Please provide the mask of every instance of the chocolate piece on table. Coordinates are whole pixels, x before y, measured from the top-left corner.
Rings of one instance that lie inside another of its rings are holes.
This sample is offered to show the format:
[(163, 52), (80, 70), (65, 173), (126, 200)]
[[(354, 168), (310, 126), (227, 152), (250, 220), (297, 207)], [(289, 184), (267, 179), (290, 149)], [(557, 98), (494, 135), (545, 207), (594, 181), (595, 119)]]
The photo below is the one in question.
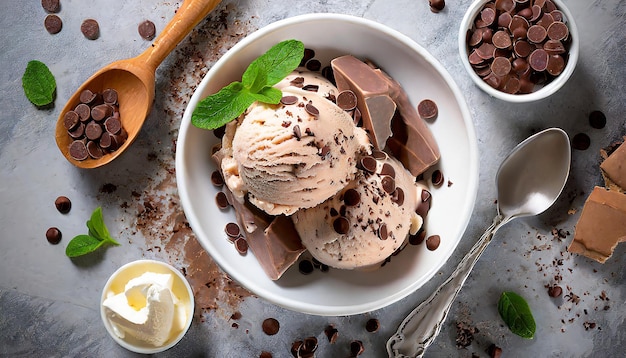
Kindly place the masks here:
[[(608, 156), (600, 165), (605, 181), (607, 187), (626, 193), (626, 144), (623, 143)], [(618, 189), (614, 186), (620, 187)]]
[(337, 86), (339, 91), (351, 90), (357, 96), (357, 107), (361, 113), (364, 128), (369, 131), (371, 141), (375, 148), (379, 149), (383, 149), (387, 140), (391, 135), (391, 128), (390, 123), (396, 109), (396, 104), (389, 95), (389, 85), (374, 69), (358, 59), (350, 55), (346, 55), (333, 59), (331, 63)]
[(381, 70), (375, 70), (389, 83), (390, 95), (396, 104), (398, 110), (391, 123), (391, 128), (393, 135), (387, 140), (387, 148), (414, 176), (418, 176), (440, 160), (440, 153), (438, 145), (432, 133), (424, 120), (419, 117), (416, 107), (412, 105), (406, 93), (398, 82), (393, 79)]
[(596, 186), (586, 201), (580, 217), (575, 229), (574, 239), (568, 248), (569, 252), (581, 254), (597, 261), (603, 263), (611, 256), (618, 243), (626, 241), (626, 194)]

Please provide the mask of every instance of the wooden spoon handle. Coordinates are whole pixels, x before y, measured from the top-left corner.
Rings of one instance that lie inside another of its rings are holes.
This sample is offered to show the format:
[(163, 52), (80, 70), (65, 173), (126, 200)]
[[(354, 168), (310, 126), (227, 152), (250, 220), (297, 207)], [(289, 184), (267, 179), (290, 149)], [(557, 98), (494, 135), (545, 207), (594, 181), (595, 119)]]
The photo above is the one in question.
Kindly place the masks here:
[(219, 4), (221, 0), (185, 0), (172, 19), (158, 36), (150, 47), (149, 47), (137, 58), (144, 62), (154, 72), (161, 63), (178, 44), (184, 38), (191, 32), (191, 30)]

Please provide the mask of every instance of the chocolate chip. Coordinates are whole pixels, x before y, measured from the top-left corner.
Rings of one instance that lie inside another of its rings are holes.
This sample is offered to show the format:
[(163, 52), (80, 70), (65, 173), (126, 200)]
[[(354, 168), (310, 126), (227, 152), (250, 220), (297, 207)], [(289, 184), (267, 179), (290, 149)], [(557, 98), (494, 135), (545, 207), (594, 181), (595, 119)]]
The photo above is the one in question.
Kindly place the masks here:
[(438, 108), (435, 102), (429, 99), (424, 99), (418, 104), (417, 109), (418, 113), (420, 117), (427, 120), (436, 118), (438, 114)]
[(385, 152), (378, 150), (372, 150), (372, 157), (373, 157), (378, 160), (385, 160), (389, 157), (388, 156)]
[(368, 332), (372, 333), (378, 331), (380, 325), (378, 320), (374, 318), (371, 318), (366, 322), (365, 327), (367, 331)]
[(357, 102), (357, 98), (354, 92), (350, 90), (345, 90), (340, 92), (337, 96), (336, 101), (337, 106), (342, 109), (346, 111), (350, 111), (356, 108)]
[(298, 98), (295, 96), (283, 96), (281, 99), (281, 103), (285, 105), (292, 105), (297, 103), (298, 102)]
[(416, 210), (417, 214), (424, 218), (426, 217), (430, 209), (431, 203), (431, 196), (430, 192), (426, 190), (422, 190), (421, 195), (421, 202), (419, 202)]
[(44, 26), (47, 31), (51, 34), (55, 34), (59, 33), (62, 29), (63, 24), (61, 19), (58, 15), (50, 14), (45, 17), (44, 22)]
[(98, 123), (94, 122), (90, 122), (86, 125), (85, 129), (85, 133), (86, 137), (90, 140), (96, 140), (100, 138), (102, 134), (102, 128)]
[(330, 325), (325, 328), (324, 332), (327, 337), (330, 344), (334, 344), (337, 341), (338, 337), (338, 331), (334, 326)]
[(260, 358), (271, 358), (274, 356), (271, 353), (266, 351), (262, 351), (259, 357)]
[(425, 240), (426, 234), (425, 230), (421, 229), (414, 235), (410, 235), (409, 238), (409, 243), (412, 245), (418, 245), (422, 243)]
[(314, 50), (309, 48), (305, 48), (302, 60), (300, 64), (300, 66), (304, 66), (306, 63), (308, 61), (315, 57), (315, 52)]
[(553, 298), (560, 297), (562, 293), (562, 289), (560, 286), (556, 285), (548, 287), (548, 295)]
[(293, 133), (296, 138), (299, 142), (300, 139), (301, 141), (302, 135), (299, 125), (295, 125), (293, 128)]
[(589, 148), (590, 144), (590, 138), (587, 134), (583, 133), (578, 133), (573, 137), (572, 142), (572, 146), (574, 149), (581, 150), (585, 150)]
[(539, 25), (533, 25), (528, 29), (527, 33), (527, 37), (530, 42), (535, 43), (542, 43), (546, 38), (547, 34), (547, 30), (543, 27)]
[(506, 58), (502, 56), (498, 56), (493, 60), (490, 67), (493, 74), (499, 77), (503, 77), (509, 74), (510, 73), (512, 68), (511, 63), (508, 58)]
[(114, 117), (109, 117), (104, 123), (105, 128), (108, 133), (114, 135), (121, 133), (122, 127), (121, 121), (118, 119)]
[(392, 194), (391, 198), (392, 202), (396, 203), (399, 206), (403, 206), (405, 197), (403, 189), (399, 187), (396, 187), (395, 191)]
[(107, 118), (113, 114), (113, 109), (110, 105), (106, 104), (102, 104), (100, 105), (94, 106), (91, 110), (91, 117), (96, 121), (101, 121)]
[(427, 246), (428, 250), (433, 251), (437, 249), (439, 247), (440, 243), (440, 236), (438, 235), (430, 235), (426, 240), (426, 248)]
[(552, 40), (556, 40), (560, 41), (564, 40), (568, 37), (569, 33), (568, 27), (563, 22), (559, 21), (555, 21), (548, 26), (547, 31), (547, 36)]
[(395, 171), (392, 165), (388, 163), (384, 163), (381, 169), (381, 173), (380, 174), (384, 176), (390, 176), (391, 178), (395, 178)]
[(84, 142), (80, 140), (75, 140), (70, 144), (69, 151), (70, 156), (74, 159), (80, 161), (87, 159), (89, 155), (86, 146)]
[(228, 208), (230, 204), (228, 201), (228, 199), (225, 193), (220, 191), (216, 194), (216, 198), (215, 198), (218, 208), (223, 210)]
[(392, 177), (386, 176), (384, 176), (381, 180), (381, 185), (384, 191), (388, 194), (390, 194), (394, 192), (396, 188), (395, 185), (395, 181)]
[(238, 237), (234, 242), (235, 247), (239, 254), (244, 255), (247, 253), (248, 249), (248, 244), (246, 240), (242, 237)]
[(102, 148), (94, 141), (88, 141), (86, 147), (88, 153), (90, 157), (94, 159), (98, 159), (102, 157), (104, 153), (103, 152)]
[(352, 188), (350, 188), (345, 191), (343, 195), (343, 200), (346, 206), (355, 206), (359, 204), (360, 202), (360, 195), (358, 191)]
[(46, 230), (46, 237), (49, 243), (52, 244), (58, 244), (60, 241), (62, 237), (62, 233), (59, 229), (55, 227), (52, 227)]
[(219, 170), (214, 170), (211, 175), (211, 181), (214, 186), (218, 187), (222, 187), (224, 184), (224, 180)]
[(350, 223), (348, 219), (346, 217), (340, 216), (333, 221), (333, 227), (336, 232), (341, 235), (345, 234), (349, 231), (350, 227)]
[(55, 206), (58, 211), (63, 214), (68, 214), (71, 209), (71, 203), (70, 199), (65, 196), (59, 196), (55, 201)]
[(327, 144), (320, 148), (320, 154), (322, 157), (326, 157), (330, 152), (330, 148)]
[(106, 132), (103, 132), (99, 140), (99, 144), (102, 149), (106, 150), (113, 149), (117, 149), (111, 147), (112, 142), (112, 138), (110, 133)]
[(379, 227), (378, 231), (378, 235), (379, 239), (384, 240), (382, 241), (387, 240), (389, 234), (388, 231), (387, 227), (385, 223), (384, 223)]
[(528, 58), (529, 66), (536, 71), (541, 72), (546, 70), (548, 66), (548, 54), (545, 50), (541, 49), (537, 49), (532, 52)]
[(490, 357), (491, 358), (500, 358), (502, 354), (502, 349), (494, 344), (492, 344), (488, 347), (487, 351)]
[(95, 93), (87, 89), (81, 92), (80, 97), (80, 102), (86, 104), (92, 104), (92, 102), (95, 102), (98, 97), (97, 93)]
[(306, 112), (315, 117), (319, 116), (319, 111), (315, 106), (310, 103), (306, 103), (305, 108)]
[(78, 124), (80, 122), (80, 118), (78, 114), (76, 112), (72, 111), (68, 111), (64, 116), (64, 120), (63, 121), (65, 129), (70, 130), (74, 129)]
[(81, 27), (81, 31), (86, 38), (90, 40), (94, 40), (98, 38), (99, 36), (99, 26), (98, 22), (94, 19), (87, 19), (82, 22)]
[(56, 13), (60, 11), (60, 0), (41, 0), (41, 4), (44, 10), (50, 13)]
[(596, 129), (601, 129), (605, 127), (606, 123), (606, 117), (603, 112), (596, 110), (592, 111), (589, 115), (589, 122), (591, 126), (592, 127)]
[(362, 168), (367, 171), (371, 173), (375, 173), (376, 172), (377, 164), (376, 159), (370, 156), (365, 156), (361, 158), (359, 162), (361, 167)]
[(271, 336), (277, 334), (279, 331), (280, 326), (279, 321), (273, 318), (266, 318), (262, 323), (262, 329), (264, 333)]
[(232, 222), (226, 224), (225, 228), (225, 232), (229, 237), (234, 238), (239, 237), (241, 233), (240, 227), (236, 223)]
[(314, 271), (314, 267), (310, 260), (303, 260), (299, 262), (298, 266), (299, 272), (305, 275), (309, 275), (310, 274)]
[(550, 55), (548, 59), (548, 62), (546, 70), (549, 74), (553, 76), (557, 76), (562, 73), (565, 67), (565, 62), (564, 58), (560, 55), (556, 54), (558, 55)]
[(297, 77), (290, 81), (290, 85), (294, 86), (295, 87), (302, 88), (304, 83), (304, 77)]
[(442, 173), (439, 169), (436, 170), (432, 172), (431, 178), (433, 185), (437, 187), (442, 185), (444, 181), (444, 177)]
[(91, 114), (91, 110), (89, 106), (87, 104), (81, 103), (76, 106), (74, 110), (78, 115), (81, 122), (87, 122), (90, 118)]
[(113, 105), (117, 104), (118, 98), (118, 94), (116, 90), (115, 89), (107, 88), (109, 89), (105, 89), (102, 93), (102, 97), (105, 104)]
[(152, 40), (154, 37), (156, 33), (156, 29), (155, 25), (152, 21), (148, 20), (145, 20), (138, 25), (138, 32), (141, 37), (146, 40)]
[(85, 129), (85, 127), (84, 123), (80, 123), (73, 129), (68, 131), (69, 136), (73, 138), (74, 139), (80, 139), (83, 137)]
[(315, 59), (312, 59), (306, 62), (306, 68), (311, 71), (319, 71), (321, 68), (321, 63), (320, 61)]
[(362, 342), (359, 340), (354, 340), (350, 343), (350, 347), (351, 355), (352, 357), (356, 357), (364, 352), (364, 348)]
[(433, 13), (437, 13), (444, 9), (445, 5), (445, 0), (429, 0), (430, 9)]

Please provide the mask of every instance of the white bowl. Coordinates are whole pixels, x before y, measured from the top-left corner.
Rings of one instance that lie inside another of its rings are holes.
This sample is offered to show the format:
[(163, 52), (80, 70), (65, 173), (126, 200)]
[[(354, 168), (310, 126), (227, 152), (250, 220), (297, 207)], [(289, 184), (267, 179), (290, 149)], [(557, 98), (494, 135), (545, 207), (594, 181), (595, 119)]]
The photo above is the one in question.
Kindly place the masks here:
[[(188, 282), (179, 270), (164, 262), (153, 260), (138, 260), (126, 264), (122, 266), (113, 273), (107, 281), (103, 290), (100, 303), (101, 309), (101, 317), (106, 329), (112, 338), (121, 346), (133, 352), (144, 354), (152, 354), (162, 352), (176, 345), (183, 337), (191, 325), (193, 319), (194, 309), (194, 297), (192, 289)], [(178, 297), (184, 306), (187, 316), (186, 322), (182, 330), (174, 336), (169, 339), (163, 346), (155, 347), (130, 338), (121, 338), (115, 333), (115, 329), (107, 317), (102, 303), (109, 295), (116, 294), (123, 292), (125, 284), (131, 279), (138, 277), (146, 272), (166, 274), (172, 274), (174, 278), (173, 282), (172, 291), (176, 297)]]
[[(253, 33), (234, 46), (211, 68), (194, 93), (184, 114), (177, 143), (176, 164), (177, 183), (184, 212), (200, 243), (228, 275), (255, 294), (285, 308), (315, 315), (350, 315), (374, 310), (390, 304), (410, 294), (427, 282), (447, 260), (457, 245), (466, 227), (473, 209), (478, 183), (478, 154), (476, 137), (468, 109), (461, 93), (449, 74), (432, 56), (408, 37), (375, 22), (352, 16), (333, 14), (309, 14), (278, 21)], [(225, 224), (236, 221), (232, 209), (225, 212), (218, 209), (215, 203), (217, 189), (211, 184), (210, 175), (216, 168), (211, 158), (211, 149), (218, 141), (211, 131), (199, 129), (191, 125), (191, 114), (200, 100), (235, 80), (240, 80), (243, 72), (250, 62), (280, 41), (293, 38), (302, 41), (306, 47), (316, 50), (316, 58), (326, 65), (333, 57), (348, 54), (373, 61), (403, 85), (414, 105), (426, 97), (434, 100), (439, 106), (439, 117), (429, 125), (440, 147), (442, 159), (437, 166), (453, 184), (431, 189), (433, 197), (433, 206), (425, 222), (428, 234), (439, 234), (442, 239), (440, 247), (434, 251), (428, 251), (424, 245), (409, 246), (382, 268), (372, 272), (351, 271), (332, 269), (328, 272), (316, 271), (309, 275), (303, 275), (293, 266), (277, 281), (269, 280), (251, 252), (242, 257), (224, 235)]]
[(470, 77), (478, 87), (493, 97), (506, 101), (516, 103), (523, 103), (535, 101), (546, 98), (559, 90), (568, 80), (574, 71), (578, 61), (580, 41), (576, 24), (572, 15), (562, 0), (551, 0), (564, 15), (571, 39), (568, 58), (566, 65), (562, 73), (557, 76), (550, 82), (544, 86), (536, 89), (532, 92), (527, 94), (510, 94), (499, 90), (492, 87), (483, 80), (474, 70), (468, 60), (469, 52), (467, 42), (467, 33), (474, 28), (474, 21), (479, 14), (485, 4), (494, 0), (476, 0), (470, 5), (463, 18), (460, 25), (458, 40), (458, 44), (461, 60)]

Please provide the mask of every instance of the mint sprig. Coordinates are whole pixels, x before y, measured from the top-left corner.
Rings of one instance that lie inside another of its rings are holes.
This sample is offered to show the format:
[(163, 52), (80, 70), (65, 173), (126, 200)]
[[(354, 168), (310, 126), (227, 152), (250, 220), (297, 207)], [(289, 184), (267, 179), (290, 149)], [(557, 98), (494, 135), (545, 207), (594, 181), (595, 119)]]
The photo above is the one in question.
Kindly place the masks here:
[(304, 44), (297, 40), (285, 40), (275, 45), (251, 63), (243, 74), (241, 82), (236, 81), (231, 83), (216, 93), (207, 97), (200, 101), (192, 114), (191, 122), (194, 126), (204, 129), (216, 129), (235, 119), (245, 111), (255, 101), (271, 104), (278, 104), (283, 94), (279, 89), (272, 87), (283, 79), (290, 73), (298, 67), (304, 55)]
[(513, 333), (524, 338), (531, 339), (534, 337), (536, 326), (532, 313), (529, 306), (523, 297), (513, 292), (503, 292), (498, 303), (498, 311), (501, 317)]
[(54, 76), (45, 64), (37, 60), (33, 60), (28, 62), (26, 69), (22, 77), (22, 84), (26, 97), (35, 105), (39, 107), (46, 106), (53, 102), (56, 89), (56, 82)]
[(101, 207), (97, 207), (93, 212), (90, 219), (86, 223), (89, 233), (85, 235), (78, 235), (71, 240), (66, 248), (66, 255), (71, 258), (81, 256), (93, 252), (105, 244), (120, 245), (117, 241), (112, 238), (104, 222)]

